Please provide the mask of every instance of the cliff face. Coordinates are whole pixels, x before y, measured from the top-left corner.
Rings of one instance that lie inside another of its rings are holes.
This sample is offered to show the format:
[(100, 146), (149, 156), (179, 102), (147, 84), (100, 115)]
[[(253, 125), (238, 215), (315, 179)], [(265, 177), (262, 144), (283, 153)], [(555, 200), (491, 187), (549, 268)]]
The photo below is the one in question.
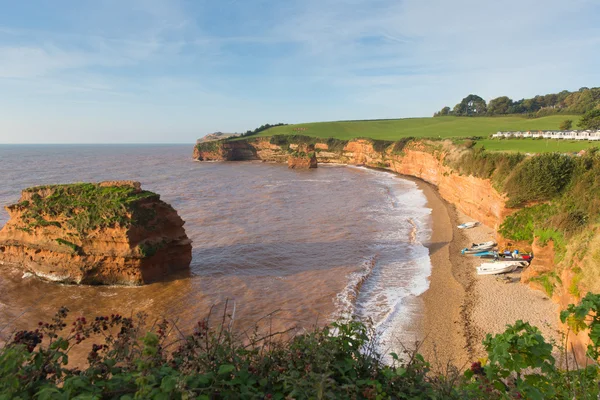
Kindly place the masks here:
[(444, 199), (457, 207), (461, 212), (478, 221), (497, 230), (505, 217), (512, 212), (505, 207), (506, 198), (493, 188), (490, 181), (471, 176), (458, 175), (452, 172), (450, 168), (443, 165), (443, 155), (441, 160), (429, 153), (422, 151), (409, 149), (405, 151), (404, 156), (391, 158), (391, 169), (401, 174), (417, 177), (436, 186), (440, 194)]
[(317, 160), (315, 152), (315, 147), (311, 144), (303, 144), (299, 145), (290, 145), (290, 149), (293, 150), (289, 155), (287, 160), (288, 168), (295, 169), (304, 169), (317, 168)]
[(5, 207), (11, 218), (0, 232), (0, 265), (19, 267), (40, 277), (54, 281), (81, 284), (114, 284), (137, 285), (163, 279), (174, 271), (188, 269), (191, 261), (191, 242), (187, 237), (183, 227), (184, 222), (173, 208), (153, 193), (142, 191), (138, 182), (106, 182), (97, 184), (58, 185), (25, 189), (18, 203)]

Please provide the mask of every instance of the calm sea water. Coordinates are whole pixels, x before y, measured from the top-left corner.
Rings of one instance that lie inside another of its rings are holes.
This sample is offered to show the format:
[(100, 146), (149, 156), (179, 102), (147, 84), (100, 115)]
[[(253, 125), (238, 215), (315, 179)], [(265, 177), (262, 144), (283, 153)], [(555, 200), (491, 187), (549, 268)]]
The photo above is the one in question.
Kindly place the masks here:
[[(45, 282), (8, 268), (0, 269), (0, 338), (16, 328), (30, 327), (39, 320), (45, 320), (64, 304), (76, 315), (146, 312), (152, 317), (175, 318), (182, 329), (188, 329), (214, 305), (219, 309), (227, 299), (231, 307), (235, 306), (235, 327), (245, 330), (270, 312), (278, 311), (269, 321), (273, 329), (302, 328), (325, 323), (336, 317), (354, 315), (371, 319), (382, 336), (385, 350), (395, 350), (397, 341), (413, 341), (420, 303), (414, 297), (426, 290), (430, 266), (428, 251), (421, 243), (429, 239), (430, 213), (424, 196), (415, 183), (387, 173), (353, 167), (325, 166), (306, 171), (290, 170), (284, 165), (250, 162), (226, 163), (201, 163), (192, 161), (190, 145), (94, 145), (12, 146), (0, 145), (0, 205), (16, 202), (22, 189), (34, 185), (123, 179), (140, 180), (144, 188), (158, 193), (179, 212), (194, 246), (190, 277), (135, 288), (71, 286)], [(0, 226), (7, 221), (8, 215), (3, 209), (0, 213)]]

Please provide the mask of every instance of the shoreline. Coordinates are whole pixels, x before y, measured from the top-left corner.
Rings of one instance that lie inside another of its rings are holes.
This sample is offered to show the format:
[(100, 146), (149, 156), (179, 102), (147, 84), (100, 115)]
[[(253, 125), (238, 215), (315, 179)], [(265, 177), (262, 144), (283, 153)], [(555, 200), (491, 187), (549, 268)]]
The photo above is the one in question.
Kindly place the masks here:
[(423, 318), (420, 324), (422, 341), (420, 351), (432, 364), (437, 363), (437, 367), (443, 367), (449, 362), (461, 367), (472, 358), (472, 353), (469, 349), (467, 340), (469, 328), (466, 323), (465, 316), (471, 312), (464, 306), (469, 304), (467, 300), (467, 291), (472, 278), (467, 272), (457, 273), (456, 269), (457, 263), (456, 254), (460, 255), (457, 251), (460, 247), (457, 243), (457, 217), (456, 212), (452, 206), (443, 200), (434, 186), (417, 178), (402, 176), (416, 183), (427, 199), (427, 207), (431, 209), (432, 228), (430, 240), (423, 244), (429, 249), (431, 266), (431, 274), (429, 278), (429, 288), (419, 297), (423, 303)]
[(434, 369), (445, 370), (450, 363), (463, 370), (471, 362), (485, 355), (482, 341), (487, 333), (495, 334), (503, 332), (507, 324), (511, 324), (520, 319), (538, 327), (548, 342), (562, 343), (558, 319), (558, 305), (554, 303), (541, 292), (520, 283), (520, 271), (502, 275), (510, 277), (510, 283), (499, 282), (494, 275), (478, 276), (475, 267), (482, 262), (478, 258), (463, 256), (459, 251), (472, 243), (495, 239), (495, 232), (485, 225), (465, 230), (458, 229), (457, 225), (473, 219), (457, 211), (453, 205), (442, 199), (436, 187), (416, 177), (399, 175), (405, 179), (415, 182), (427, 198), (427, 205), (432, 211), (432, 232), (429, 241), (424, 244), (430, 251), (431, 272), (428, 289), (419, 298), (423, 306), (423, 317), (421, 321), (415, 321), (421, 336), (419, 352), (429, 361)]

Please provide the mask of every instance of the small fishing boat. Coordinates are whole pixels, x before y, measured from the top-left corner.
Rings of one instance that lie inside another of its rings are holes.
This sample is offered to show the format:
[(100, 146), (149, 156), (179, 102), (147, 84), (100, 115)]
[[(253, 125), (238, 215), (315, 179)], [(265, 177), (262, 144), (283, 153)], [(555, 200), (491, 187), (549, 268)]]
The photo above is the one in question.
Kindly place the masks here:
[(471, 254), (480, 253), (480, 252), (492, 250), (494, 246), (496, 246), (497, 243), (493, 241), (487, 241), (489, 242), (477, 243), (479, 244), (473, 243), (470, 248), (466, 248), (462, 250), (461, 251), (462, 254)]
[(506, 264), (502, 263), (485, 263), (478, 267), (477, 266), (477, 271), (478, 275), (492, 275), (506, 273), (514, 271), (518, 266), (517, 264), (513, 263)]
[(479, 225), (479, 222), (477, 221), (473, 221), (475, 222), (468, 222), (461, 224), (456, 227), (459, 229), (469, 229), (475, 227)]
[(488, 250), (490, 251), (483, 251), (476, 253), (472, 253), (471, 255), (476, 257), (487, 258), (497, 258), (498, 256), (498, 252), (493, 250)]
[(517, 267), (524, 267), (530, 264), (527, 260), (517, 259), (498, 259), (496, 260), (488, 262), (484, 264), (506, 265), (517, 265)]

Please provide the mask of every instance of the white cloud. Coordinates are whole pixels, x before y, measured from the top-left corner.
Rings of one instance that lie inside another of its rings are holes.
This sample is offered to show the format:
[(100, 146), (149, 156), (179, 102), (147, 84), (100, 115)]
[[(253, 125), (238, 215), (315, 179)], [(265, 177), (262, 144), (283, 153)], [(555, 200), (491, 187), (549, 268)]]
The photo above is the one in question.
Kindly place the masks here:
[[(164, 108), (186, 110), (190, 115), (178, 114), (181, 128), (190, 130), (195, 117), (216, 130), (244, 130), (265, 122), (415, 116), (429, 115), (441, 106), (454, 104), (470, 92), (489, 98), (505, 94), (517, 98), (559, 90), (594, 85), (600, 36), (597, 20), (600, 11), (597, 1), (529, 0), (454, 0), (313, 0), (230, 2), (149, 0), (81, 2), (64, 12), (67, 22), (63, 30), (30, 30), (14, 26), (0, 27), (0, 91), (27, 104), (55, 101), (67, 110), (75, 104), (93, 104), (130, 110), (131, 115)], [(152, 115), (153, 126), (169, 125), (173, 114)], [(106, 112), (105, 118), (113, 115), (96, 106), (96, 113)], [(232, 111), (237, 118), (224, 117)], [(94, 125), (92, 116), (84, 123)]]

